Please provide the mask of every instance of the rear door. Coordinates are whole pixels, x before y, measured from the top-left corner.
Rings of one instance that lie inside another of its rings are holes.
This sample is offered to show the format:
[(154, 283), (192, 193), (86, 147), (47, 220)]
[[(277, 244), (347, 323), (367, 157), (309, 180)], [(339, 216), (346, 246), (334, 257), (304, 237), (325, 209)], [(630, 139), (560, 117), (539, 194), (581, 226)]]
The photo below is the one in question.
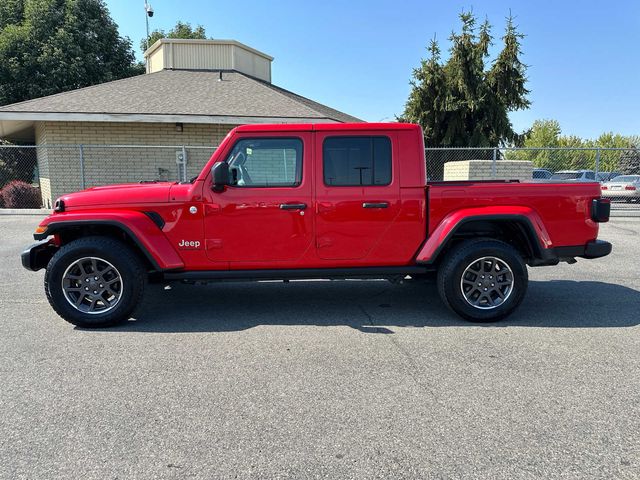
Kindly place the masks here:
[(316, 131), (315, 151), (316, 193), (316, 247), (319, 258), (329, 260), (359, 260), (365, 262), (369, 254), (390, 227), (400, 208), (400, 194), (395, 147), (394, 134), (374, 134), (370, 135)]

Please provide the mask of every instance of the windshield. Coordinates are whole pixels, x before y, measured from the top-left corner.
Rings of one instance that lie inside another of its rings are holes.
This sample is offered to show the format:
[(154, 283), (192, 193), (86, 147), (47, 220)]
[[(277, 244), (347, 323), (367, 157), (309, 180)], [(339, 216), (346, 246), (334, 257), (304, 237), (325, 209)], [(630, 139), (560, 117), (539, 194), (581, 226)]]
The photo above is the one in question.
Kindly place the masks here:
[(581, 177), (583, 173), (579, 172), (560, 172), (555, 174), (550, 178), (553, 179), (562, 179), (566, 180), (573, 179), (577, 179)]
[(637, 182), (640, 178), (640, 176), (628, 175), (625, 175), (621, 176), (617, 176), (610, 181), (615, 182)]

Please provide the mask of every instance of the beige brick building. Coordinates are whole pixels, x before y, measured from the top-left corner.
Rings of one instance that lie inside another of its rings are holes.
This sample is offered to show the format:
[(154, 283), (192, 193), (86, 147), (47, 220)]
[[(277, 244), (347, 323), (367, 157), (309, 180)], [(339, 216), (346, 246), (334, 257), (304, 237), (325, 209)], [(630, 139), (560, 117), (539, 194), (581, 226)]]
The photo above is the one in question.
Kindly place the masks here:
[(37, 146), (38, 169), (44, 206), (50, 207), (57, 196), (87, 187), (112, 183), (159, 179), (174, 180), (186, 179), (196, 174), (210, 157), (215, 147), (235, 125), (251, 123), (312, 123), (361, 121), (356, 118), (271, 84), (271, 57), (252, 48), (234, 41), (161, 39), (146, 51), (147, 74), (6, 106), (0, 108), (0, 137), (8, 140), (32, 143)]

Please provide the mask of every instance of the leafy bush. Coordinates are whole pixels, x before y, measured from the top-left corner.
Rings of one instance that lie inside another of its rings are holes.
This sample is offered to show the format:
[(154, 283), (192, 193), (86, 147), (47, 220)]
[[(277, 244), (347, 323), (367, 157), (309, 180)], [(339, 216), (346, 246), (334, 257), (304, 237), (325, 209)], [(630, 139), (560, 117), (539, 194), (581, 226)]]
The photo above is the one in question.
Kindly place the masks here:
[(2, 197), (4, 208), (39, 208), (41, 205), (41, 198), (40, 189), (28, 183), (17, 180), (9, 183), (0, 191), (0, 197)]
[(29, 183), (34, 181), (34, 174), (37, 162), (37, 152), (35, 148), (23, 147), (17, 146), (0, 139), (0, 189), (13, 180), (20, 180)]

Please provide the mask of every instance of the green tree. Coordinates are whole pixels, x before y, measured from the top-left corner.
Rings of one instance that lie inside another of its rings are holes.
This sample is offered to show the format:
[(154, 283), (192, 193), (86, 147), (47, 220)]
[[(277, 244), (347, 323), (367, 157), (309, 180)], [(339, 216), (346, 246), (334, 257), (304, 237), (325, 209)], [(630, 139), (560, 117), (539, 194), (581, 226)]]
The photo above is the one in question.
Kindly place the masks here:
[(0, 4), (0, 105), (12, 103), (101, 83), (143, 73), (145, 68), (136, 63), (130, 39), (119, 36), (117, 26), (112, 19), (103, 0), (3, 0)]
[(532, 161), (535, 167), (553, 170), (553, 166), (558, 162), (556, 150), (546, 150), (548, 148), (556, 148), (560, 146), (561, 136), (561, 128), (558, 121), (545, 119), (534, 121), (533, 125), (526, 133), (520, 146), (533, 149), (540, 148), (544, 148), (545, 150), (529, 150), (507, 151), (505, 155), (507, 159), (522, 160)]
[(530, 104), (527, 97), (529, 93), (526, 87), (526, 66), (520, 60), (521, 50), (520, 43), (523, 36), (517, 30), (512, 17), (508, 18), (503, 40), (503, 47), (493, 62), (488, 66), (489, 48), (492, 43), (491, 26), (486, 20), (478, 28), (476, 18), (471, 12), (464, 12), (459, 15), (462, 26), (459, 33), (452, 33), (449, 39), (451, 44), (447, 61), (442, 61), (437, 40), (432, 40), (428, 48), (429, 55), (413, 73), (412, 86), (404, 111), (398, 120), (419, 123), (425, 131), (425, 144), (430, 147), (493, 147), (518, 140), (508, 116), (509, 112), (527, 108)]
[(168, 33), (161, 29), (154, 30), (150, 33), (148, 38), (143, 38), (140, 43), (140, 47), (143, 52), (149, 47), (153, 45), (156, 41), (162, 38), (193, 39), (207, 39), (206, 33), (204, 28), (201, 24), (193, 28), (190, 23), (179, 21), (176, 24)]
[(629, 173), (633, 173), (640, 169), (640, 137), (625, 136), (611, 132), (604, 133), (595, 139), (584, 139), (574, 135), (562, 135), (562, 131), (558, 120), (535, 120), (533, 125), (524, 137), (523, 146), (526, 150), (507, 151), (506, 158), (511, 159), (528, 160), (533, 162), (535, 167), (548, 169), (552, 171), (583, 169), (596, 169), (596, 164), (599, 171)]
[(525, 138), (524, 145), (526, 147), (532, 148), (543, 147), (557, 147), (560, 145), (561, 129), (559, 122), (556, 120), (543, 119), (543, 120), (535, 120), (532, 126)]
[(2, 30), (5, 26), (10, 24), (19, 23), (21, 19), (24, 8), (24, 0), (3, 0), (0, 4), (0, 30)]
[(611, 132), (602, 133), (595, 141), (590, 141), (584, 142), (590, 146), (594, 146), (604, 148), (621, 149), (619, 150), (601, 150), (599, 163), (601, 171), (617, 172), (629, 174), (640, 174), (640, 137), (636, 136), (625, 136)]

